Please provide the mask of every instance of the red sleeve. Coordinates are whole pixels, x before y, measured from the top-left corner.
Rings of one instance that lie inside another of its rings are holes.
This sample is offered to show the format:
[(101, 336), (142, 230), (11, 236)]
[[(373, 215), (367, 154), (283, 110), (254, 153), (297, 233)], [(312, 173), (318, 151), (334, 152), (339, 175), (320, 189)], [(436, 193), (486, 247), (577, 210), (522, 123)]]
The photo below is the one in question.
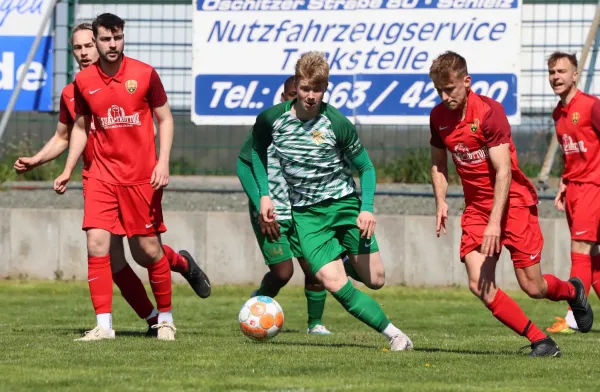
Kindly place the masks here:
[(76, 113), (83, 116), (91, 115), (91, 111), (88, 104), (83, 95), (80, 91), (77, 83), (74, 83), (74, 95), (75, 109), (75, 113)]
[(69, 125), (70, 125), (74, 123), (74, 119), (72, 115), (72, 111), (68, 109), (71, 102), (67, 102), (68, 98), (64, 95), (66, 94), (61, 94), (60, 105), (59, 120), (62, 124)]
[(504, 143), (510, 143), (511, 133), (511, 129), (507, 118), (503, 109), (491, 106), (490, 109), (484, 118), (481, 125), (487, 147), (494, 147)]
[(437, 130), (436, 130), (431, 117), (430, 115), (430, 135), (431, 133), (430, 141), (430, 145), (437, 148), (441, 149), (445, 149), (446, 147)]
[(160, 78), (155, 69), (152, 69), (152, 72), (150, 76), (149, 85), (146, 96), (149, 106), (153, 109), (164, 105), (167, 101), (167, 96)]
[(600, 101), (599, 99), (595, 99), (595, 101), (592, 107), (591, 114), (591, 120), (592, 126), (597, 135), (600, 135)]

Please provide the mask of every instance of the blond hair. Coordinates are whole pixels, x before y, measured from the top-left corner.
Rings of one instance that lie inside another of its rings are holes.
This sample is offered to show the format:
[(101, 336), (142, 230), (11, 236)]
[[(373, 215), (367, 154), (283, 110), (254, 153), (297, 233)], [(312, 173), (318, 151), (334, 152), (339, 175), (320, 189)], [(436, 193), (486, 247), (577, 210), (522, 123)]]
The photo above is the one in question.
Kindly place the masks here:
[(328, 84), (329, 66), (322, 52), (311, 51), (301, 55), (300, 59), (297, 61), (295, 69), (295, 79), (297, 83), (301, 79), (309, 80), (311, 83), (320, 84)]
[(76, 32), (84, 30), (87, 30), (92, 31), (92, 24), (87, 22), (86, 22), (78, 24), (74, 27), (71, 34), (70, 41), (71, 45), (73, 45), (74, 36)]
[(455, 52), (447, 51), (440, 55), (433, 61), (429, 71), (429, 75), (432, 79), (436, 79), (442, 81), (448, 81), (454, 73), (457, 77), (463, 77), (468, 75), (467, 63), (464, 57)]

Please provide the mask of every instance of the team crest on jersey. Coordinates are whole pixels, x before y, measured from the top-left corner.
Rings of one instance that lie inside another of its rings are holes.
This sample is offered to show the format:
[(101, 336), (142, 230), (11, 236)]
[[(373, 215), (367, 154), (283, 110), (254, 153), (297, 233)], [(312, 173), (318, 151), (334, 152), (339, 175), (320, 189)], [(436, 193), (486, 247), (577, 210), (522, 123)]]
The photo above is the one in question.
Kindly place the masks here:
[(132, 94), (136, 91), (137, 87), (137, 81), (135, 80), (127, 80), (125, 84), (125, 86), (128, 92)]
[(476, 118), (472, 124), (471, 123), (470, 129), (472, 133), (475, 133), (477, 130), (479, 126), (479, 120)]
[(575, 124), (577, 124), (578, 120), (579, 120), (580, 116), (579, 112), (574, 112), (572, 116), (572, 122)]
[(325, 140), (322, 132), (315, 130), (312, 134), (313, 141), (318, 145), (322, 144)]

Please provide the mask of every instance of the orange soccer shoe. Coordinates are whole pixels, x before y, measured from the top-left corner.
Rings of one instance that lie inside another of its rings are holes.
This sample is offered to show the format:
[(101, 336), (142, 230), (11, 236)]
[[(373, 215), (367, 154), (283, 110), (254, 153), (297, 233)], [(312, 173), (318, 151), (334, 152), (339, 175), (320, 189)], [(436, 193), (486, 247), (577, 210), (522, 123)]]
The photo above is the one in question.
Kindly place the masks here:
[(555, 317), (556, 322), (550, 327), (546, 328), (546, 332), (547, 331), (551, 333), (573, 333), (576, 331), (570, 327), (567, 322), (565, 318), (557, 317)]

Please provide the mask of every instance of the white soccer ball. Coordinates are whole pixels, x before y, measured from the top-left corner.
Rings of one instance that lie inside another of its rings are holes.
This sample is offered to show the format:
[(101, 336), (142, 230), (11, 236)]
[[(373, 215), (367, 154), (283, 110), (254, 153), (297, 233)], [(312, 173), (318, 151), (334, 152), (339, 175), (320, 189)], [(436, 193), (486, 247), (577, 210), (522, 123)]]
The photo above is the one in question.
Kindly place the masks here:
[(245, 336), (254, 341), (266, 341), (271, 339), (277, 335), (283, 326), (284, 320), (284, 314), (282, 308), (277, 301), (270, 297), (264, 296), (256, 296), (245, 302), (240, 311), (238, 317), (240, 329)]

